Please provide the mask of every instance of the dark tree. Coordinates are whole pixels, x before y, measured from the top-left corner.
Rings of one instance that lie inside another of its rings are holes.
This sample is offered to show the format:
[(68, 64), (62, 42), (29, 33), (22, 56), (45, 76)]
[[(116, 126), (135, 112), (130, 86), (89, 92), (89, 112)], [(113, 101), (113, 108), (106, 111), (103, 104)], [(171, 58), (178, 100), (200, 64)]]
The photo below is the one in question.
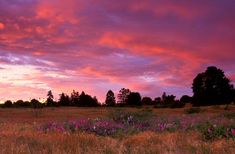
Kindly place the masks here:
[(30, 107), (31, 106), (30, 102), (25, 101), (25, 102), (22, 100), (18, 100), (12, 105), (15, 107)]
[(173, 95), (166, 95), (165, 91), (160, 99), (160, 97), (159, 97), (155, 99), (156, 105), (155, 107), (160, 108), (181, 108), (185, 106), (185, 103), (181, 102), (180, 101), (175, 99), (177, 97)]
[(112, 90), (109, 90), (106, 95), (106, 99), (105, 102), (106, 106), (115, 106), (116, 103), (115, 96)]
[(119, 91), (118, 98), (118, 103), (121, 104), (126, 104), (127, 102), (128, 95), (132, 92), (128, 89), (123, 88)]
[(13, 104), (12, 101), (8, 100), (6, 101), (5, 102), (3, 106), (6, 107), (12, 107)]
[(156, 97), (154, 100), (154, 104), (160, 104), (162, 100), (161, 97)]
[(48, 91), (46, 103), (46, 105), (50, 107), (57, 106), (57, 104), (54, 100), (54, 97), (51, 90), (49, 91)]
[(59, 105), (64, 106), (69, 106), (70, 104), (70, 100), (69, 96), (63, 93), (61, 94), (60, 95), (59, 102), (58, 100)]
[(143, 97), (141, 102), (142, 102), (143, 105), (153, 105), (154, 104), (153, 100), (149, 97)]
[(85, 94), (85, 92), (82, 92), (80, 96), (79, 95), (79, 99), (78, 106), (81, 107), (96, 107), (101, 105), (99, 104), (97, 99), (96, 98), (96, 97), (93, 98), (89, 95)]
[(142, 105), (141, 102), (141, 95), (137, 92), (131, 92), (128, 96), (127, 101), (127, 105), (134, 106), (141, 106)]
[(192, 97), (191, 97), (187, 95), (183, 95), (180, 99), (180, 102), (185, 103), (192, 103)]
[(208, 67), (206, 71), (197, 75), (195, 79), (193, 81), (193, 85), (192, 87), (194, 95), (193, 96), (193, 105), (196, 106), (200, 106), (226, 104), (231, 103), (232, 101), (233, 95), (232, 97), (233, 89), (234, 89), (232, 84), (230, 84), (230, 80), (227, 78), (222, 70), (217, 68), (213, 66), (209, 67)]
[(43, 108), (43, 106), (41, 102), (40, 102), (36, 99), (32, 99), (30, 102), (32, 107), (36, 109), (37, 108)]
[(166, 93), (163, 93), (162, 98), (162, 103), (167, 106), (169, 106), (174, 103), (175, 103), (175, 100), (176, 96), (172, 95), (166, 95)]
[(233, 91), (233, 102), (235, 105), (235, 88)]
[(76, 92), (74, 89), (72, 93), (71, 94), (71, 98), (70, 96), (71, 100), (71, 104), (69, 105), (74, 106), (78, 106), (79, 104), (79, 92)]

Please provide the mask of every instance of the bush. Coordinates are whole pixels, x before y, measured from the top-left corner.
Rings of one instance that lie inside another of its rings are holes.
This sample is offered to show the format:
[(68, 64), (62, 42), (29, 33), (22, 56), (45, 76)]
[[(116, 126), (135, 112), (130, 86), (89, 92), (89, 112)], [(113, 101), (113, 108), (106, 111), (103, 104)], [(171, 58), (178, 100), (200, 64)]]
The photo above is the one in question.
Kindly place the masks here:
[(200, 113), (202, 111), (201, 108), (197, 107), (194, 107), (187, 109), (184, 111), (188, 114)]
[(32, 99), (30, 103), (31, 103), (32, 108), (36, 109), (39, 108), (43, 108), (43, 104), (37, 100), (36, 99)]
[(235, 126), (233, 125), (226, 127), (222, 125), (212, 125), (212, 124), (208, 122), (201, 125), (198, 125), (198, 130), (202, 133), (204, 141), (205, 140), (212, 140), (224, 138), (228, 138), (226, 139), (233, 138), (234, 140), (235, 136)]
[(4, 103), (3, 107), (8, 107), (6, 108), (11, 107), (12, 107), (13, 104), (12, 101), (8, 100)]
[(162, 97), (160, 98), (156, 98), (155, 102), (159, 102), (153, 107), (156, 108), (181, 108), (185, 106), (185, 103), (178, 100), (175, 100), (176, 96), (172, 95), (166, 95), (166, 93), (163, 93)]
[(142, 104), (145, 105), (154, 105), (154, 104), (153, 100), (149, 97), (143, 97), (141, 101)]
[(185, 103), (192, 103), (192, 97), (191, 97), (187, 95), (183, 95), (180, 99), (180, 102)]
[(21, 100), (16, 101), (13, 105), (15, 107), (31, 107), (31, 106), (30, 102)]

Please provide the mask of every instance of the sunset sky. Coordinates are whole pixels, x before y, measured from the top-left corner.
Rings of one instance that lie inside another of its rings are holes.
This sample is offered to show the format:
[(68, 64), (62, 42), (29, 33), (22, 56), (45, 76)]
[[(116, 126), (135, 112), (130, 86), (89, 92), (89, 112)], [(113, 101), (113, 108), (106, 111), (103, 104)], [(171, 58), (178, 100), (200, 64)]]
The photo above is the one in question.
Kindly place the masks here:
[(224, 70), (226, 74), (231, 80), (235, 82), (235, 0), (118, 0), (4, 0), (0, 0), (0, 101), (22, 99), (27, 100), (33, 98), (45, 98), (48, 90), (52, 90), (57, 99), (59, 93), (64, 92), (69, 94), (74, 89), (80, 92), (83, 90), (93, 96), (97, 96), (100, 101), (104, 101), (106, 93), (110, 89), (117, 93), (123, 87), (140, 92), (142, 96), (158, 97), (165, 91), (169, 94), (174, 94), (179, 97), (184, 94), (192, 95), (191, 85), (194, 77), (209, 66), (214, 65)]

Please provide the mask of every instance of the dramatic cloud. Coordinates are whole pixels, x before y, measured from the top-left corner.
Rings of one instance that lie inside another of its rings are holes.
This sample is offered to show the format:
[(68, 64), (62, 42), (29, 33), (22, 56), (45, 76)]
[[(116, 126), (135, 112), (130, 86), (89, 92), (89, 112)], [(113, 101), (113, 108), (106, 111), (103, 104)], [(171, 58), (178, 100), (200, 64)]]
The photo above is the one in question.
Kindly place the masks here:
[(173, 1), (163, 0), (147, 0), (143, 1), (129, 0), (118, 2), (114, 0), (35, 0), (0, 0), (0, 101), (20, 98), (24, 99), (37, 98), (44, 98), (48, 90), (52, 90), (56, 95), (63, 91), (68, 93), (75, 89), (81, 92), (83, 90), (98, 97), (103, 102), (106, 93), (110, 88), (116, 92), (123, 87), (129, 88), (133, 91), (139, 91), (143, 96), (147, 95), (153, 97), (161, 95), (164, 91), (180, 96), (184, 94), (191, 94), (191, 87), (192, 81), (196, 74), (205, 70), (207, 66), (214, 65), (224, 70), (231, 80), (235, 81), (235, 65), (234, 61), (235, 51), (235, 13), (233, 0), (194, 1), (182, 0)]

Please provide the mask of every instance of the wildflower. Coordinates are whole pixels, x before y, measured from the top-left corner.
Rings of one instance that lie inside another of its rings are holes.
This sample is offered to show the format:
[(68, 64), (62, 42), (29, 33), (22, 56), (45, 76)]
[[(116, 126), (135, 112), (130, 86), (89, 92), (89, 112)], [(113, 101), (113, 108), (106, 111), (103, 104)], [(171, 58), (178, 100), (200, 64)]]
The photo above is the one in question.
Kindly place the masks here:
[(232, 136), (235, 136), (235, 129), (232, 128), (231, 131)]

